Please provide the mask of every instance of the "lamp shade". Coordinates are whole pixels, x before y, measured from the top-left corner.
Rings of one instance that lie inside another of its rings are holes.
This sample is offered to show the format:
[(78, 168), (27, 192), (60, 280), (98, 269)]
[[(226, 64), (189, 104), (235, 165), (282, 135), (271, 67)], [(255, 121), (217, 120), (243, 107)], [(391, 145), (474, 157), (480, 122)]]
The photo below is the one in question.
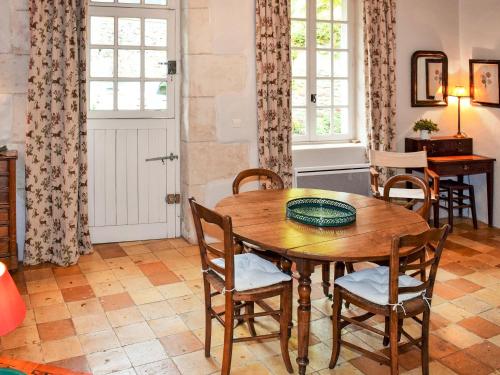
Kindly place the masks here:
[(26, 306), (14, 282), (5, 265), (0, 262), (0, 336), (6, 335), (20, 325), (24, 320), (26, 313)]
[(464, 86), (455, 86), (451, 91), (450, 96), (459, 97), (465, 97), (468, 95)]

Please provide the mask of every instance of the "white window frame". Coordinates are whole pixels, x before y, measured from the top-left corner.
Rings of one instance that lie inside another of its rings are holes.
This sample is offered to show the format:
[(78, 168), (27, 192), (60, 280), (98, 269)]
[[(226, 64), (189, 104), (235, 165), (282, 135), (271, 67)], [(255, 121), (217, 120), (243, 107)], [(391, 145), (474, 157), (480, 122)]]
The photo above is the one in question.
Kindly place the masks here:
[(292, 141), (295, 144), (341, 142), (351, 141), (355, 138), (356, 130), (356, 73), (355, 64), (356, 58), (357, 44), (356, 30), (357, 16), (356, 1), (352, 0), (343, 0), (347, 2), (347, 21), (338, 21), (334, 20), (335, 23), (342, 23), (347, 24), (348, 42), (347, 49), (332, 48), (332, 60), (334, 51), (346, 51), (348, 54), (348, 77), (347, 75), (349, 93), (348, 96), (348, 129), (347, 133), (339, 134), (332, 134), (324, 136), (316, 134), (316, 122), (317, 104), (312, 102), (312, 94), (316, 94), (316, 81), (318, 78), (316, 72), (316, 52), (322, 50), (317, 48), (316, 37), (316, 23), (323, 20), (316, 20), (316, 0), (307, 0), (306, 14), (306, 18), (291, 18), (292, 21), (306, 21), (306, 48), (300, 48), (291, 47), (292, 50), (305, 50), (307, 55), (306, 59), (307, 63), (306, 71), (307, 77), (291, 77), (294, 78), (301, 78), (306, 80), (306, 135), (293, 135)]
[[(89, 6), (87, 29), (88, 34), (87, 57), (87, 94), (89, 98), (87, 102), (87, 115), (89, 119), (122, 118), (164, 118), (171, 119), (175, 118), (178, 107), (179, 84), (177, 78), (180, 72), (179, 52), (177, 44), (179, 40), (178, 17), (175, 12), (178, 0), (167, 0), (167, 5), (147, 5), (141, 0), (141, 4), (120, 3), (116, 0), (112, 2), (104, 2), (90, 1)], [(144, 77), (144, 56), (141, 52), (141, 73), (139, 78), (117, 78), (118, 61), (117, 54), (118, 49), (150, 50), (165, 50), (161, 47), (144, 47), (144, 22), (141, 22), (141, 46), (117, 46), (117, 25), (115, 21), (115, 45), (92, 45), (90, 39), (90, 16), (101, 16), (166, 19), (168, 23), (167, 42), (168, 60), (177, 62), (177, 74), (170, 74), (164, 79), (160, 78), (150, 79)], [(143, 87), (145, 81), (167, 81), (167, 110), (149, 110), (145, 109), (137, 110), (90, 110), (90, 81), (114, 81), (114, 108), (117, 108), (117, 82), (140, 81), (141, 89), (141, 109), (145, 101)], [(100, 47), (114, 50), (114, 78), (102, 77), (90, 78), (90, 57), (91, 47)]]

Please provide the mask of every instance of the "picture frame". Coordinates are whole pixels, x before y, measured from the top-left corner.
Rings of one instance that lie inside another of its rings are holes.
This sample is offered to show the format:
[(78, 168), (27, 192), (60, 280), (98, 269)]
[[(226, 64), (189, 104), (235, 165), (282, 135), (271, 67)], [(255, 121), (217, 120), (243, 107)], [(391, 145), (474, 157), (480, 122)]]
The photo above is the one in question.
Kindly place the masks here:
[(500, 108), (500, 60), (470, 59), (469, 64), (470, 92), (471, 104)]

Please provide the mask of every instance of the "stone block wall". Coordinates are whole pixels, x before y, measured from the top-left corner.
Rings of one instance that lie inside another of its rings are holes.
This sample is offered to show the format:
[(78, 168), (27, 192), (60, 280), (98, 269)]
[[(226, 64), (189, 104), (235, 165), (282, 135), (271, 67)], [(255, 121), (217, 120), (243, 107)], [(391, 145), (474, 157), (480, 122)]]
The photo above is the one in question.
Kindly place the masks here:
[(231, 185), (236, 172), (257, 164), (256, 143), (255, 52), (254, 40), (255, 20), (253, 0), (183, 0), (181, 19), (183, 80), (182, 97), (181, 144), (181, 188), (183, 201), (182, 235), (193, 241), (195, 237), (187, 198), (193, 196), (201, 203), (213, 207), (222, 197), (231, 194)]
[(27, 86), (29, 51), (29, 17), (27, 0), (0, 0), (0, 144), (7, 144), (10, 149), (17, 149), (19, 153), (19, 159), (17, 165), (17, 229), (19, 254), (22, 259), (24, 243), (25, 209), (24, 174), (24, 149), (26, 114), (27, 96)]

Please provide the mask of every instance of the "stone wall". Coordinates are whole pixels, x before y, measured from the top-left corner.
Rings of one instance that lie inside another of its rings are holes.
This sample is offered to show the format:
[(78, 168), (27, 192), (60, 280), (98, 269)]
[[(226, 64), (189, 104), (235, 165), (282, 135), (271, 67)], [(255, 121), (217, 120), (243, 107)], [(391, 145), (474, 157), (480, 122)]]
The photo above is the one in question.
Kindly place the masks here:
[(236, 172), (257, 164), (256, 145), (256, 128), (255, 57), (254, 35), (255, 25), (254, 0), (183, 0), (181, 29), (182, 41), (182, 59), (183, 73), (181, 139), (181, 190), (183, 198), (182, 235), (193, 241), (194, 235), (187, 198), (193, 196), (200, 202), (212, 207), (221, 198), (230, 194), (232, 181)]
[(0, 144), (7, 144), (10, 149), (17, 149), (19, 153), (19, 159), (17, 165), (17, 227), (19, 254), (21, 259), (24, 247), (25, 204), (24, 193), (24, 137), (25, 131), (27, 78), (28, 74), (29, 34), (28, 0), (0, 0)]

